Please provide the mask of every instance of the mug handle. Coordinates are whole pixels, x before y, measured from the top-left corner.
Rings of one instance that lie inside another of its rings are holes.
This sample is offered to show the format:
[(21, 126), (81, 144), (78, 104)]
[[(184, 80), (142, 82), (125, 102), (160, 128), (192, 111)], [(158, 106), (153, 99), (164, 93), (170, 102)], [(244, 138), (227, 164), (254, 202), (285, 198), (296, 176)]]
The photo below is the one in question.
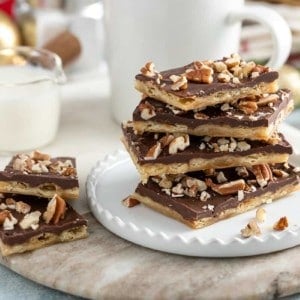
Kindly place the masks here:
[(270, 31), (272, 35), (273, 45), (273, 52), (270, 59), (267, 64), (269, 67), (276, 69), (280, 68), (286, 61), (290, 53), (292, 44), (292, 37), (290, 29), (287, 23), (278, 13), (271, 9), (266, 7), (253, 5), (249, 6), (246, 6), (229, 14), (228, 19), (228, 23), (233, 23), (247, 19), (257, 21), (264, 25), (266, 25)]

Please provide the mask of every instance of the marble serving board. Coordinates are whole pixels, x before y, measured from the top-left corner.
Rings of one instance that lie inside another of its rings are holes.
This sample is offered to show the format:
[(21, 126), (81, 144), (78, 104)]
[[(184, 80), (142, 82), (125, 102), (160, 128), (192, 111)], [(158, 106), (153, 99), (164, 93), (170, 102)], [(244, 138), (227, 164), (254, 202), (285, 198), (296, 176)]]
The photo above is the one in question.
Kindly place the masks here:
[(244, 258), (219, 259), (195, 258), (168, 254), (140, 247), (115, 236), (100, 225), (91, 214), (87, 212), (84, 216), (88, 219), (90, 236), (86, 239), (69, 243), (60, 244), (21, 255), (15, 255), (5, 258), (1, 258), (0, 262), (16, 272), (32, 280), (47, 286), (69, 293), (87, 298), (114, 299), (201, 299), (255, 298), (271, 299), (300, 292), (300, 246), (291, 249), (273, 254)]

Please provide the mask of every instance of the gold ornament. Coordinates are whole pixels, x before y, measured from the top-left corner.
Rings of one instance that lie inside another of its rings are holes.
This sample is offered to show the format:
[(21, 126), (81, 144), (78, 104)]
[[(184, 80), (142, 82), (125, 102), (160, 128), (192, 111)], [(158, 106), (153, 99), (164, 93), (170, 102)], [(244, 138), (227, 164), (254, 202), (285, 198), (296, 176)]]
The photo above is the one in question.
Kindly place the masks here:
[(14, 47), (20, 45), (21, 42), (20, 33), (16, 24), (11, 20), (9, 16), (4, 13), (0, 11), (0, 47), (3, 48)]

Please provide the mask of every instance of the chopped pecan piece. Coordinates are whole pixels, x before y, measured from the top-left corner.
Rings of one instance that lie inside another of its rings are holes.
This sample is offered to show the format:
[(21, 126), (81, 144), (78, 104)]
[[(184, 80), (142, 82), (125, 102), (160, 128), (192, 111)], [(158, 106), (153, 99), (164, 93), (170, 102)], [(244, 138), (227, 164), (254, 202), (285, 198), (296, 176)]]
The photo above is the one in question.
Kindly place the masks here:
[(219, 73), (217, 77), (219, 81), (223, 83), (227, 83), (229, 82), (231, 78), (229, 74), (223, 73)]
[(150, 103), (146, 101), (146, 102), (139, 104), (138, 109), (139, 109), (141, 118), (145, 120), (148, 120), (152, 118), (156, 115), (155, 108), (155, 107), (150, 104)]
[(193, 69), (188, 69), (185, 74), (186, 74), (186, 78), (191, 81), (209, 84), (213, 82), (213, 73), (214, 73), (212, 68), (206, 65), (203, 65), (199, 67), (201, 68)]
[(255, 220), (256, 218), (257, 222), (261, 223), (265, 221), (266, 217), (266, 213), (265, 209), (264, 209), (261, 207), (256, 210), (256, 215)]
[(9, 214), (5, 219), (3, 223), (3, 229), (6, 230), (12, 230), (14, 229), (14, 225), (18, 223), (18, 221), (10, 212)]
[(13, 209), (17, 208), (16, 207), (16, 201), (12, 198), (7, 198), (5, 201), (8, 208)]
[(250, 169), (255, 176), (258, 184), (262, 187), (266, 186), (268, 183), (268, 181), (272, 181), (273, 179), (273, 175), (271, 170), (268, 164), (262, 164), (260, 165), (256, 165), (254, 166)]
[(246, 227), (241, 230), (241, 233), (242, 237), (247, 238), (251, 237), (252, 236), (257, 236), (261, 234), (261, 231), (255, 220), (250, 220), (250, 221), (246, 226)]
[(158, 142), (150, 148), (146, 154), (144, 158), (146, 160), (154, 160), (159, 156), (162, 151), (161, 143), (159, 142)]
[(284, 178), (289, 176), (290, 175), (286, 172), (282, 170), (278, 169), (273, 169), (272, 171), (275, 176), (277, 177)]
[(45, 161), (43, 160), (49, 161), (51, 158), (51, 156), (47, 154), (43, 153), (38, 150), (36, 150), (32, 152), (31, 155), (30, 155), (33, 160), (38, 161)]
[(181, 136), (179, 136), (177, 137), (172, 140), (169, 145), (169, 154), (176, 154), (179, 150), (182, 151), (187, 148), (190, 144), (189, 134), (185, 134)]
[(260, 106), (265, 106), (269, 104), (270, 103), (275, 103), (279, 98), (280, 97), (276, 94), (271, 94), (269, 95), (261, 98), (257, 101), (257, 105)]
[(159, 141), (161, 144), (162, 148), (163, 148), (169, 145), (174, 138), (175, 137), (171, 134), (167, 134), (165, 135), (159, 139)]
[(170, 78), (171, 79), (173, 83), (171, 87), (172, 91), (173, 89), (174, 91), (187, 89), (187, 81), (188, 83), (186, 76), (182, 75), (179, 76), (175, 75), (171, 75)]
[(141, 68), (140, 71), (144, 76), (150, 77), (154, 77), (157, 73), (156, 69), (155, 71), (155, 66), (153, 62), (147, 62), (144, 67)]
[(54, 224), (56, 224), (60, 221), (59, 220), (64, 218), (66, 210), (66, 205), (65, 200), (56, 194), (49, 202), (46, 210), (43, 215), (43, 218), (47, 224), (49, 224), (51, 220)]
[(219, 73), (223, 72), (227, 70), (227, 66), (224, 62), (220, 61), (217, 61), (213, 63), (213, 67), (215, 71)]
[(206, 114), (199, 112), (195, 112), (194, 114), (194, 118), (197, 119), (208, 119), (209, 118)]
[(129, 208), (133, 207), (141, 203), (137, 200), (138, 199), (133, 198), (130, 196), (122, 200), (123, 205)]
[(288, 227), (289, 226), (287, 217), (285, 216), (283, 217), (282, 217), (273, 225), (273, 229), (277, 231), (282, 231)]
[(247, 114), (252, 114), (257, 111), (258, 108), (257, 103), (258, 102), (253, 101), (249, 101), (241, 100), (243, 101), (239, 101), (238, 106), (238, 108), (246, 114), (249, 115)]
[(207, 186), (209, 186), (212, 190), (221, 195), (228, 195), (238, 193), (239, 190), (244, 190), (246, 186), (244, 179), (240, 179), (221, 184), (217, 184), (213, 183), (211, 179), (207, 177), (206, 182)]
[(29, 229), (27, 228), (37, 229), (39, 222), (41, 214), (41, 212), (39, 211), (36, 211), (29, 213), (25, 215), (23, 219), (21, 220), (19, 224), (22, 229)]
[(2, 225), (4, 223), (5, 219), (10, 217), (10, 211), (6, 210), (4, 210), (0, 212), (0, 225)]
[(28, 204), (22, 201), (17, 201), (15, 205), (15, 207), (16, 211), (20, 213), (25, 214), (29, 213), (31, 209), (31, 206)]

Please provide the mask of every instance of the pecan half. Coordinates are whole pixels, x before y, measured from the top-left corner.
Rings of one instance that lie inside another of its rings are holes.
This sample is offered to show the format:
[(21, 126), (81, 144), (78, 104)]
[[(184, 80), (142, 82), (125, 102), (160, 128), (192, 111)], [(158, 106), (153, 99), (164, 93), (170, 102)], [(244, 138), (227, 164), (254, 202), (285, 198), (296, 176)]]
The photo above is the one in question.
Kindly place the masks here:
[(258, 184), (262, 187), (266, 186), (268, 183), (268, 182), (273, 180), (273, 175), (271, 170), (268, 164), (262, 164), (260, 165), (256, 165), (254, 166), (250, 169), (251, 171), (255, 176)]
[(239, 190), (244, 190), (246, 186), (244, 179), (240, 179), (221, 184), (217, 184), (213, 183), (211, 179), (207, 177), (206, 182), (207, 186), (209, 186), (212, 190), (221, 195), (228, 195), (238, 193)]
[(59, 220), (64, 218), (66, 210), (66, 204), (65, 200), (56, 194), (55, 194), (53, 198), (49, 201), (47, 208), (43, 215), (43, 218), (47, 224), (49, 224), (51, 220), (54, 224), (56, 224), (60, 221)]

